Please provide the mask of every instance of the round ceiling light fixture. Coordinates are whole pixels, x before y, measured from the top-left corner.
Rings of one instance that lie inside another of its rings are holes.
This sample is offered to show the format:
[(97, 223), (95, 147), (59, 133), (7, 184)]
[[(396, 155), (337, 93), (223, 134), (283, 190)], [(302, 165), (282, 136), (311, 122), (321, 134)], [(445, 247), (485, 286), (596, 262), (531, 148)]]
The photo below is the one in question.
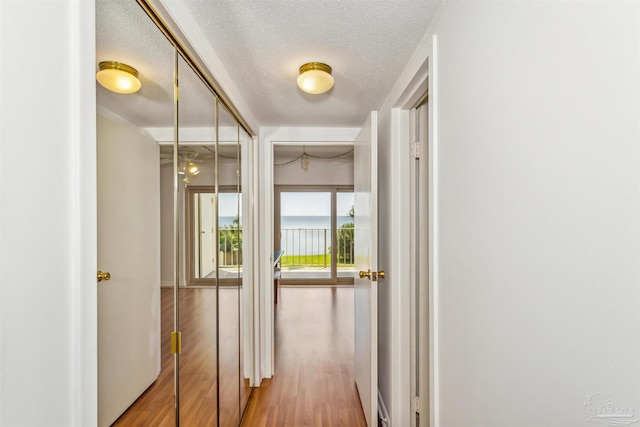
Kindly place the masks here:
[(141, 83), (138, 77), (138, 71), (134, 68), (125, 64), (113, 61), (104, 61), (99, 63), (99, 70), (96, 75), (96, 79), (102, 86), (111, 91), (122, 94), (128, 94), (136, 92), (141, 88)]
[(300, 66), (299, 71), (300, 74), (297, 79), (297, 86), (303, 91), (310, 94), (321, 94), (330, 90), (334, 84), (334, 80), (332, 76), (332, 68), (326, 64), (318, 62), (310, 62)]

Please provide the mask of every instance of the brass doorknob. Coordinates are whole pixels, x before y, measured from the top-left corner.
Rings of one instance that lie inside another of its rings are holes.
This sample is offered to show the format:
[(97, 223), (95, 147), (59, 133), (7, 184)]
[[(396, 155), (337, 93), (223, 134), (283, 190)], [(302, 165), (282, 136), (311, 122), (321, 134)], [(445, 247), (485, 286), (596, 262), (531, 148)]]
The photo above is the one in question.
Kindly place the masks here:
[(108, 272), (103, 272), (99, 270), (97, 273), (97, 281), (100, 282), (104, 280), (106, 281), (110, 280), (111, 276), (112, 275)]
[(359, 272), (359, 276), (362, 280), (366, 277), (370, 279), (372, 281), (377, 281), (378, 278), (383, 279), (385, 278), (385, 272), (386, 271), (382, 270), (378, 272), (373, 272), (370, 270), (366, 271), (368, 272), (362, 271)]
[(359, 272), (359, 277), (362, 279), (366, 277), (369, 278), (371, 278), (371, 270), (366, 271), (368, 272), (362, 271)]

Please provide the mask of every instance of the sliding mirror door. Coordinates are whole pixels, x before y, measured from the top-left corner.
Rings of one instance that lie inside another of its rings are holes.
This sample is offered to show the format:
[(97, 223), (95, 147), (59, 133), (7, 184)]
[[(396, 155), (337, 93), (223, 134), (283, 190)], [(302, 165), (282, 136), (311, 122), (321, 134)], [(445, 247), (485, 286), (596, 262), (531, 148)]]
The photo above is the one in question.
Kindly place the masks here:
[(250, 221), (252, 217), (249, 211), (249, 191), (242, 193), (242, 182), (249, 182), (247, 174), (248, 151), (250, 147), (251, 138), (243, 129), (239, 128), (239, 144), (237, 153), (238, 175), (237, 183), (238, 203), (238, 210), (240, 217), (238, 235), (242, 243), (239, 248), (240, 252), (238, 268), (239, 306), (240, 321), (239, 330), (239, 351), (240, 373), (239, 379), (240, 395), (240, 414), (242, 415), (248, 403), (251, 391), (251, 379), (252, 330), (250, 321), (251, 317), (252, 299), (251, 262), (253, 258), (250, 245), (251, 235)]
[[(218, 346), (218, 290), (216, 281), (211, 281), (208, 286), (192, 287), (187, 286), (179, 288), (179, 328), (182, 338), (178, 383), (180, 420), (183, 425), (217, 426), (219, 421), (218, 405), (219, 393), (223, 392), (219, 387)], [(216, 98), (183, 58), (178, 58), (178, 118), (177, 123), (178, 157), (177, 173), (179, 202), (182, 206), (179, 217), (181, 249), (179, 263), (186, 264), (187, 253), (193, 246), (185, 241), (189, 224), (194, 217), (189, 208), (189, 190), (201, 186), (215, 186), (217, 173), (215, 157)], [(196, 256), (200, 270), (205, 275), (212, 273), (217, 265), (217, 232), (217, 192), (213, 191), (197, 198), (196, 205), (200, 213), (198, 226), (201, 251)], [(184, 265), (183, 270), (186, 274), (193, 265)]]
[(96, 0), (97, 61), (119, 61), (138, 69), (142, 88), (131, 95), (114, 94), (97, 85), (98, 217), (98, 266), (111, 273), (111, 280), (98, 284), (99, 369), (99, 425), (210, 426), (239, 426), (251, 390), (252, 354), (252, 284), (243, 273), (243, 265), (254, 257), (246, 248), (248, 196), (241, 190), (243, 150), (248, 151), (251, 139), (210, 88), (144, 11), (146, 1), (118, 0)]
[(241, 196), (239, 182), (239, 126), (223, 106), (219, 103), (218, 114), (218, 156), (218, 191), (219, 199), (218, 212), (219, 234), (219, 260), (217, 272), (220, 308), (219, 325), (220, 399), (220, 427), (237, 427), (240, 421), (240, 377), (241, 373), (240, 352), (240, 291), (242, 258), (241, 209)]
[[(120, 62), (137, 69), (141, 87), (137, 92), (129, 94), (115, 93), (96, 83), (97, 114), (97, 215), (98, 267), (111, 275), (111, 279), (98, 282), (98, 426), (103, 427), (111, 425), (171, 425), (175, 422), (173, 392), (173, 366), (169, 348), (169, 334), (172, 329), (171, 292), (161, 306), (160, 271), (160, 168), (158, 160), (158, 143), (149, 128), (173, 128), (173, 47), (135, 1), (113, 0), (96, 0), (96, 72), (101, 62)], [(161, 335), (161, 313), (166, 307), (170, 311), (162, 317)]]

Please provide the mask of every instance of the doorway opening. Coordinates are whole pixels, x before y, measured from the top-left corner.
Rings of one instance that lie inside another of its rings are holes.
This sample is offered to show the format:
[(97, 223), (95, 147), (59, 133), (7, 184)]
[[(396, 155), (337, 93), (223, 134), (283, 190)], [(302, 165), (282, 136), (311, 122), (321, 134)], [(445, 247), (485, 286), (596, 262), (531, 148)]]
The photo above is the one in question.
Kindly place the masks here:
[(354, 195), (352, 186), (276, 186), (274, 195), (275, 205), (274, 225), (275, 235), (275, 250), (284, 251), (280, 260), (281, 272), (281, 281), (283, 285), (353, 285), (354, 264)]

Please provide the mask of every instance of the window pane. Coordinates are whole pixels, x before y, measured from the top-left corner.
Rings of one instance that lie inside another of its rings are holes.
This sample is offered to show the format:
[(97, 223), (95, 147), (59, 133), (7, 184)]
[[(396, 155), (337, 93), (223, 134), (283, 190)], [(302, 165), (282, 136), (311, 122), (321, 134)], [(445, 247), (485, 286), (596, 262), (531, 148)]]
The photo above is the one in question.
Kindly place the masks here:
[(286, 279), (331, 278), (331, 192), (282, 192), (280, 208), (281, 218), (281, 249), (285, 251), (281, 260), (282, 278)]
[(219, 239), (220, 261), (219, 271), (221, 279), (238, 279), (238, 267), (242, 264), (241, 255), (242, 240), (241, 231), (241, 205), (241, 194), (235, 193), (222, 192), (218, 194), (219, 210), (218, 222), (220, 233)]
[(354, 271), (354, 192), (338, 192), (336, 196), (337, 212), (337, 277), (353, 277)]

